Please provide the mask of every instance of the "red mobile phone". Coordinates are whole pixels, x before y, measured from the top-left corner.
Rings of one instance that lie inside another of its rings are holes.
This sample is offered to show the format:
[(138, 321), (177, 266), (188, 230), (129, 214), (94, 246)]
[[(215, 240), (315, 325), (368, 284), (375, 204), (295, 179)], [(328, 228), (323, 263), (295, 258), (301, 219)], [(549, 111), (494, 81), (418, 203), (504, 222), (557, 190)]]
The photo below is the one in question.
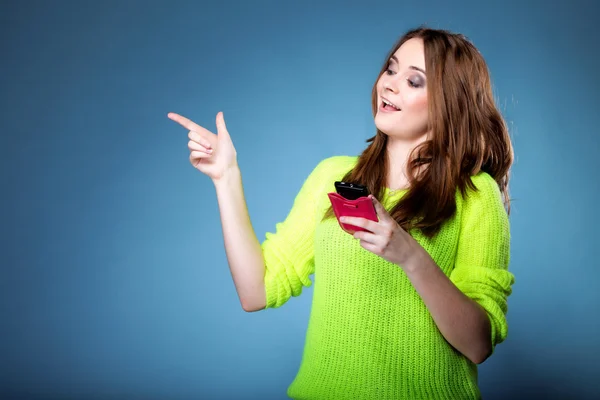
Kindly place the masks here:
[(352, 234), (357, 231), (367, 231), (366, 229), (346, 223), (340, 223), (339, 218), (343, 216), (362, 217), (374, 221), (378, 221), (375, 209), (371, 199), (368, 197), (369, 193), (367, 188), (363, 185), (336, 181), (335, 185), (337, 193), (328, 193), (335, 215), (341, 228), (348, 233)]

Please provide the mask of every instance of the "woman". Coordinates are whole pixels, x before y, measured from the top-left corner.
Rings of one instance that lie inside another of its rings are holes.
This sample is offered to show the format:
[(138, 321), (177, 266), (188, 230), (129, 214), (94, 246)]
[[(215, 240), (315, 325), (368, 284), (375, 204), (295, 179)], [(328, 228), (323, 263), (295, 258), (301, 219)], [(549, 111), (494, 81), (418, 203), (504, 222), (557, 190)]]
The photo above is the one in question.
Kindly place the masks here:
[[(287, 218), (259, 244), (248, 217), (235, 151), (221, 113), (217, 115), (218, 136), (172, 112), (169, 117), (189, 129), (190, 160), (195, 167), (212, 178), (218, 198), (227, 256), (243, 310), (250, 311), (279, 307), (312, 283), (308, 276), (314, 273), (316, 283), (302, 364), (287, 393), (295, 399), (480, 399), (476, 365), (484, 361), (507, 336), (506, 311), (514, 277), (508, 270), (510, 246), (508, 180), (514, 153), (506, 126), (494, 102), (488, 69), (482, 56), (464, 36), (446, 31), (421, 28), (407, 32), (391, 50), (372, 90), (372, 105), (377, 131), (360, 157), (334, 156), (320, 162), (305, 181)], [(350, 217), (346, 222), (367, 229), (350, 235), (339, 227), (326, 194), (333, 192), (336, 179), (368, 186), (379, 221)]]

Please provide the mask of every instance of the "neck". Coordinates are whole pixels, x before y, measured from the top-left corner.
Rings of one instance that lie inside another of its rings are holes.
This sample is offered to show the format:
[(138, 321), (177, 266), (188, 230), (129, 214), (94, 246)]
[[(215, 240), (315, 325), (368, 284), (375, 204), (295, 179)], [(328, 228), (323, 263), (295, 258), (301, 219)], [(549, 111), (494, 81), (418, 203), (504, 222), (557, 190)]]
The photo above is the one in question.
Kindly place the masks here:
[(406, 169), (408, 158), (412, 150), (427, 139), (427, 135), (423, 135), (417, 139), (409, 141), (388, 136), (387, 145), (388, 168), (387, 175), (387, 186), (393, 190), (408, 188), (409, 182), (407, 176)]

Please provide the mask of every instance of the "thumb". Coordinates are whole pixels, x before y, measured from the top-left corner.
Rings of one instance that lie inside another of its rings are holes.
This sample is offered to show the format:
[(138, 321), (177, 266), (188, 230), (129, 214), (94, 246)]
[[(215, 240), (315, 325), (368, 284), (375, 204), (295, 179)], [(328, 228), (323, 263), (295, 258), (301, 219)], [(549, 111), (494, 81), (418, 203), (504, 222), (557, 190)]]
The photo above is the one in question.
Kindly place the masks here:
[(374, 205), (374, 207), (379, 218), (387, 217), (388, 213), (387, 212), (383, 206), (377, 199), (374, 195), (370, 194), (369, 196), (371, 199)]
[(223, 112), (218, 112), (217, 116), (216, 117), (216, 123), (218, 134), (218, 139), (220, 140), (225, 139), (230, 140), (230, 137), (225, 124)]

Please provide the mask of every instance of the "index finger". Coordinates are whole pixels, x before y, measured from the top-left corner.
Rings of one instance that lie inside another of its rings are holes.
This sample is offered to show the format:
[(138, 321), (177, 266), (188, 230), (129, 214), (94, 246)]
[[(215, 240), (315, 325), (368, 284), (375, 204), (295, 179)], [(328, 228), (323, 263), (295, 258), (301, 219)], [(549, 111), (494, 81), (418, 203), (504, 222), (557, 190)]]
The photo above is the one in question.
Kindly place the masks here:
[(168, 118), (178, 123), (188, 130), (193, 131), (199, 132), (203, 131), (206, 133), (213, 133), (198, 125), (189, 119), (176, 113), (171, 112), (169, 113), (168, 114)]
[(351, 225), (364, 228), (372, 232), (376, 231), (377, 222), (361, 217), (344, 216), (340, 218), (340, 222)]

